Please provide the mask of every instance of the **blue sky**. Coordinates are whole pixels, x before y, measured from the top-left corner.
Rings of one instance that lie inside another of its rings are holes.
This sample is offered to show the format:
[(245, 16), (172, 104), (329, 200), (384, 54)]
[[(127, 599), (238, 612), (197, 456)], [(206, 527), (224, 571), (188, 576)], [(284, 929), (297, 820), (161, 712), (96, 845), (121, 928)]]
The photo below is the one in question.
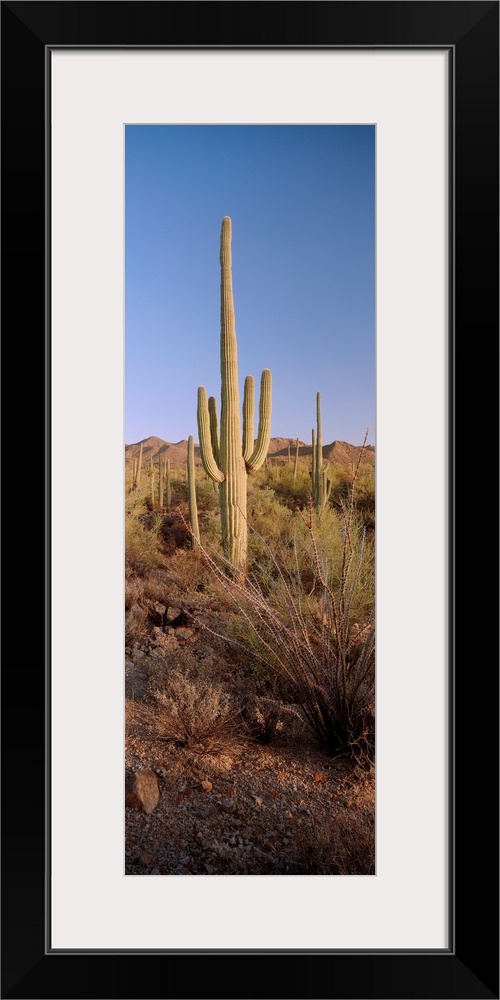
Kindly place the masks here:
[(309, 441), (316, 422), (316, 392), (322, 392), (323, 443), (337, 439), (360, 445), (369, 426), (368, 443), (375, 444), (375, 131), (373, 126), (286, 125), (138, 126), (126, 126), (126, 244), (125, 439), (130, 445), (152, 434), (174, 443), (192, 434), (198, 442), (196, 415), (198, 385), (204, 385), (220, 404), (220, 281), (219, 246), (222, 217), (232, 218), (233, 284), (241, 397), (245, 375), (255, 375), (257, 412), (261, 369), (270, 368), (274, 379), (271, 435)]

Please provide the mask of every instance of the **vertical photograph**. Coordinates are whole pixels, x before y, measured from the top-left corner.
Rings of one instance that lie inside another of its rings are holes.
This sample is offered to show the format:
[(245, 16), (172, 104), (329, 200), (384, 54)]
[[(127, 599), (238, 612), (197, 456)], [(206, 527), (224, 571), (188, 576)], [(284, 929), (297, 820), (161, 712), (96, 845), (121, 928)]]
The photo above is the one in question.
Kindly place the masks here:
[(375, 127), (371, 125), (126, 125), (125, 130), (125, 318), (124, 553), (125, 875), (375, 875), (375, 465)]

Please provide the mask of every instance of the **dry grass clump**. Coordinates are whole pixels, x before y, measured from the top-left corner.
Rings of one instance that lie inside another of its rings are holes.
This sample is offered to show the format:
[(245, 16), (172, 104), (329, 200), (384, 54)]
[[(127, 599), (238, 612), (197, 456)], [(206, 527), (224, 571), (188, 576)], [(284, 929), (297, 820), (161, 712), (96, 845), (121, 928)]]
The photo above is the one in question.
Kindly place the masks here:
[(238, 713), (230, 697), (220, 684), (200, 676), (191, 677), (182, 670), (174, 667), (169, 671), (162, 684), (153, 691), (154, 704), (134, 704), (134, 721), (140, 723), (152, 738), (184, 747), (198, 754), (215, 754), (226, 751), (231, 744), (242, 741), (242, 730)]

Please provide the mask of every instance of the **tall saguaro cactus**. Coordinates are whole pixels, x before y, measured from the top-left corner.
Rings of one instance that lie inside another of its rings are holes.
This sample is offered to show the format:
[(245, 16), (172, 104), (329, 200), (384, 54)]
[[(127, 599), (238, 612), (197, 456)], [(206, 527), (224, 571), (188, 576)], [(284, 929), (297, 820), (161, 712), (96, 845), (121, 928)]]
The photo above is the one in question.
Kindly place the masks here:
[(243, 430), (240, 419), (236, 336), (231, 267), (231, 219), (225, 216), (222, 222), (220, 252), (221, 278), (221, 333), (220, 340), (221, 396), (220, 435), (218, 435), (216, 404), (213, 396), (208, 401), (205, 386), (198, 389), (198, 424), (201, 458), (206, 472), (219, 487), (223, 550), (228, 561), (242, 572), (246, 572), (247, 556), (247, 476), (258, 469), (264, 462), (269, 444), (271, 421), (271, 373), (267, 368), (262, 372), (260, 393), (258, 435), (254, 445), (254, 378), (247, 375), (244, 385), (243, 414)]

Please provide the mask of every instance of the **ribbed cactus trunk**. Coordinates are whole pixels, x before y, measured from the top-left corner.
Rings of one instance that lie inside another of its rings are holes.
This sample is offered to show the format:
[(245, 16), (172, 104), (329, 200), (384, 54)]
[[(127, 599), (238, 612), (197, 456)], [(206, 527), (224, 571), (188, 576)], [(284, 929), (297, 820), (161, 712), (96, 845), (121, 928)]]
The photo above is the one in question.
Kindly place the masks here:
[(166, 509), (169, 510), (171, 505), (171, 477), (170, 460), (167, 459), (165, 469), (165, 491)]
[(142, 466), (143, 448), (143, 444), (141, 441), (140, 447), (137, 470), (136, 483), (137, 488), (140, 483)]
[(321, 396), (318, 391), (316, 399), (317, 419), (316, 444), (313, 430), (312, 434), (313, 450), (313, 494), (315, 507), (319, 510), (327, 504), (331, 490), (331, 481), (327, 479), (327, 472), (330, 462), (323, 463), (322, 440), (321, 403)]
[(220, 434), (218, 439), (216, 403), (214, 396), (207, 400), (206, 388), (200, 387), (198, 391), (198, 423), (201, 458), (206, 472), (214, 482), (219, 484), (219, 496), (223, 549), (225, 557), (236, 569), (245, 573), (247, 564), (247, 476), (261, 466), (265, 459), (270, 437), (271, 397), (271, 371), (262, 371), (258, 435), (254, 446), (253, 430), (254, 414), (254, 380), (252, 376), (245, 378), (243, 408), (243, 430), (241, 424), (238, 379), (237, 350), (231, 264), (231, 218), (225, 217), (222, 222), (220, 253), (221, 279), (221, 304), (220, 309), (221, 331), (220, 341), (221, 399)]
[(221, 389), (220, 469), (224, 471), (224, 478), (219, 489), (223, 546), (227, 558), (237, 567), (246, 567), (247, 557), (247, 527), (246, 523), (247, 509), (246, 472), (241, 443), (241, 424), (240, 420), (236, 334), (232, 284), (231, 221), (226, 217), (222, 224), (220, 255), (221, 277), (221, 300), (220, 311), (221, 333), (220, 347)]
[(137, 486), (137, 459), (133, 459), (132, 478), (132, 490), (135, 490)]
[(189, 514), (193, 543), (200, 543), (200, 538), (198, 518), (196, 494), (196, 474), (194, 456), (194, 440), (191, 434), (188, 439), (188, 454), (187, 465)]
[(312, 453), (311, 476), (312, 491), (313, 500), (315, 500), (316, 484), (316, 453), (315, 436), (315, 432), (313, 428), (311, 433), (312, 445)]
[(159, 503), (160, 511), (163, 510), (164, 490), (164, 461), (160, 454), (159, 459)]

